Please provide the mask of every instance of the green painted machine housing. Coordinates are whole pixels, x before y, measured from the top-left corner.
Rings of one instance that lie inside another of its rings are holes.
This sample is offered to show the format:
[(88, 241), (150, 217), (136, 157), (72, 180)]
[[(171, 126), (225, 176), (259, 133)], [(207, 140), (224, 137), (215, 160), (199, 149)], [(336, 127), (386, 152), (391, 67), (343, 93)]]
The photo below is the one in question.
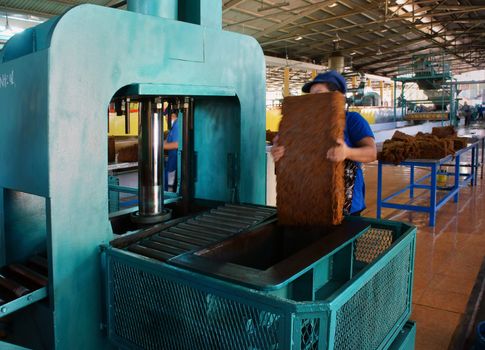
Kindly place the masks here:
[(113, 236), (108, 216), (107, 151), (107, 107), (113, 95), (122, 88), (132, 86), (149, 95), (181, 95), (194, 97), (196, 176), (194, 180), (195, 198), (226, 201), (234, 197), (234, 188), (228, 188), (228, 159), (237, 160), (237, 196), (241, 202), (265, 204), (265, 65), (262, 50), (253, 38), (221, 30), (222, 5), (220, 0), (180, 0), (178, 21), (91, 5), (76, 6), (63, 15), (13, 37), (0, 52), (0, 161), (0, 265), (21, 260), (32, 254), (47, 250), (49, 265), (49, 301), (32, 307), (39, 322), (40, 332), (28, 335), (18, 331), (18, 343), (23, 346), (65, 349), (105, 349), (109, 347), (103, 332), (103, 310), (99, 246), (109, 241)]

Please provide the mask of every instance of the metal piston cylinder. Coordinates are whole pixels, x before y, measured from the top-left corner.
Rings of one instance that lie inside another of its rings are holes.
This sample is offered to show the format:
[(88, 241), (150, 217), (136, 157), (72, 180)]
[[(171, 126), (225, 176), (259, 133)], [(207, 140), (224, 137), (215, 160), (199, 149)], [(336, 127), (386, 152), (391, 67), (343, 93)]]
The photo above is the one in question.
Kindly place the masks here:
[(139, 211), (132, 216), (135, 222), (150, 224), (167, 220), (171, 217), (171, 212), (163, 206), (164, 177), (163, 156), (163, 138), (162, 101), (160, 98), (145, 98), (140, 103), (138, 150), (138, 172), (139, 188), (138, 192), (139, 202)]

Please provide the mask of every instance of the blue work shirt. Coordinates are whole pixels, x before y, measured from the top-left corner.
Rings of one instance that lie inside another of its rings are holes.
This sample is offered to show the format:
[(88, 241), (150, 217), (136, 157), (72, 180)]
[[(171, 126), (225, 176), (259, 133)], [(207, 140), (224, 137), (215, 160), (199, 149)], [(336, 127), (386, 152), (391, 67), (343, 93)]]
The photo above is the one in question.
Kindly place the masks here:
[[(346, 123), (344, 131), (344, 140), (348, 147), (358, 147), (357, 143), (366, 137), (370, 137), (374, 138), (374, 135), (367, 121), (357, 112), (346, 112)], [(365, 185), (360, 162), (356, 162), (358, 167), (355, 179), (352, 198), (352, 203), (350, 213), (356, 213), (366, 208), (365, 203)]]
[[(165, 168), (166, 172), (172, 172), (177, 170), (177, 160), (178, 150), (176, 149), (174, 150), (169, 150), (168, 153), (168, 157)], [(167, 143), (174, 142), (178, 142), (179, 133), (178, 128), (178, 118), (172, 125), (172, 127), (169, 132), (167, 138)]]

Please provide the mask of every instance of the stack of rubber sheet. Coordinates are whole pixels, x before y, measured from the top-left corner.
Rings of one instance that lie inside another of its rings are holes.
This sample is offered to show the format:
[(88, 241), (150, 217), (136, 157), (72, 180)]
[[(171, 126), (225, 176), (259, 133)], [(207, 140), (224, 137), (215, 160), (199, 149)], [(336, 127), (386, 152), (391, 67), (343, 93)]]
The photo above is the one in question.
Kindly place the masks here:
[(283, 103), (282, 111), (283, 115), (279, 130), (279, 145), (285, 146), (285, 155), (276, 163), (277, 186), (277, 200), (278, 220), (280, 224), (291, 226), (327, 226), (339, 224), (343, 218), (344, 193), (345, 189), (344, 180), (344, 162), (332, 162), (327, 159), (327, 153), (329, 149), (337, 145), (336, 140), (343, 139), (345, 124), (344, 96), (338, 92), (325, 93), (286, 97)]
[(410, 113), (406, 114), (404, 119), (407, 120), (448, 120), (449, 118), (448, 113), (446, 112), (417, 112), (415, 113)]
[(398, 164), (408, 159), (440, 159), (453, 154), (457, 151), (467, 146), (470, 140), (467, 138), (457, 137), (453, 127), (438, 127), (433, 129), (431, 134), (418, 132), (415, 136), (408, 135), (397, 130), (391, 139), (384, 142), (382, 150), (378, 156), (379, 160), (390, 163)]
[(450, 126), (437, 127), (433, 127), (432, 130), (431, 134), (438, 137), (442, 138), (443, 137), (456, 137), (457, 135), (457, 133), (454, 127), (450, 125)]
[(119, 148), (118, 155), (118, 162), (137, 162), (138, 160), (138, 144), (136, 143), (123, 148)]

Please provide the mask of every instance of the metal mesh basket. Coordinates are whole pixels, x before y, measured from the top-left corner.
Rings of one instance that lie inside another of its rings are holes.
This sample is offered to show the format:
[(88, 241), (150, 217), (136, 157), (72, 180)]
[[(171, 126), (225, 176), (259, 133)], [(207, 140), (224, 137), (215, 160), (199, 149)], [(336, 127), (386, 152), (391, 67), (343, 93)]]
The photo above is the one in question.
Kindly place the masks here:
[(375, 219), (376, 227), (351, 243), (354, 247), (352, 256), (357, 261), (365, 262), (365, 266), (328, 297), (322, 300), (298, 301), (280, 297), (185, 270), (163, 263), (140, 257), (133, 253), (113, 248), (107, 250), (108, 329), (110, 338), (116, 345), (127, 348), (150, 349), (305, 349), (386, 349), (410, 316), (412, 279), (414, 255), (415, 229), (410, 227), (397, 232), (396, 226), (385, 227)]

